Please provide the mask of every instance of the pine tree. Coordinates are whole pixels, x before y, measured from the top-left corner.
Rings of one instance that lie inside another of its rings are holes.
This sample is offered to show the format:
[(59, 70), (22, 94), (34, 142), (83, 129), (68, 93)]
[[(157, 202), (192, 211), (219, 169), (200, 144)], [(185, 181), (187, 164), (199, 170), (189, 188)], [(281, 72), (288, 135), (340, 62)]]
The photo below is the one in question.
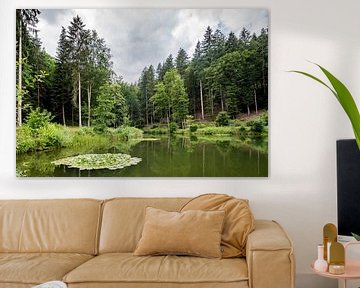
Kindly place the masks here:
[(163, 79), (163, 78), (166, 73), (167, 72), (175, 67), (174, 64), (173, 58), (172, 54), (170, 54), (165, 61), (162, 67), (161, 73), (161, 77), (159, 78)]
[(225, 37), (221, 30), (217, 29), (216, 29), (213, 36), (213, 44), (212, 48), (213, 52), (212, 52), (214, 59), (216, 59), (224, 55), (225, 51)]
[(239, 49), (238, 40), (236, 36), (233, 32), (230, 32), (228, 36), (228, 38), (225, 44), (225, 49), (226, 53), (234, 52), (235, 51)]
[(158, 65), (156, 71), (156, 79), (157, 81), (161, 81), (162, 79), (161, 77), (163, 73), (162, 72), (163, 66), (162, 68), (162, 63), (158, 63)]
[(70, 48), (70, 57), (72, 65), (73, 87), (73, 103), (77, 105), (78, 109), (78, 123), (80, 128), (82, 125), (82, 95), (81, 90), (82, 86), (81, 81), (81, 76), (85, 69), (86, 60), (89, 52), (88, 47), (90, 35), (90, 31), (85, 29), (85, 25), (80, 17), (77, 15), (72, 20), (68, 29), (68, 36)]
[(25, 91), (23, 85), (23, 76), (24, 78), (23, 71), (23, 47), (26, 42), (31, 42), (31, 38), (28, 32), (28, 25), (36, 26), (38, 22), (38, 16), (40, 13), (40, 11), (36, 9), (16, 9), (16, 29), (17, 45), (16, 49), (17, 55), (18, 73), (17, 82), (17, 125), (22, 127), (23, 115), (23, 98)]
[(56, 102), (60, 104), (62, 117), (61, 116), (63, 125), (66, 125), (66, 113), (67, 107), (71, 101), (72, 88), (71, 81), (71, 76), (70, 57), (69, 59), (70, 52), (70, 48), (67, 36), (66, 28), (62, 27), (61, 33), (59, 37), (56, 58), (55, 73), (54, 77), (53, 96), (53, 100), (57, 100)]
[(183, 48), (180, 48), (177, 55), (175, 62), (176, 64), (176, 68), (178, 72), (184, 80), (185, 76), (186, 69), (188, 65), (189, 64), (188, 59), (189, 58), (186, 52)]

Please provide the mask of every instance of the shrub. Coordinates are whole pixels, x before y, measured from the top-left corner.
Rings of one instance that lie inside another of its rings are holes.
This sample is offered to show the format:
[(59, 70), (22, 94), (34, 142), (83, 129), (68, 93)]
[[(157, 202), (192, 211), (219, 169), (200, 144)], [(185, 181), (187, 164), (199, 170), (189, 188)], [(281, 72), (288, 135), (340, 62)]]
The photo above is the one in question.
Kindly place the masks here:
[(254, 121), (253, 125), (251, 127), (251, 131), (255, 132), (260, 133), (263, 131), (264, 127), (264, 123), (260, 120), (256, 121)]
[(40, 108), (36, 108), (36, 109), (31, 111), (29, 115), (27, 116), (26, 120), (26, 124), (34, 133), (38, 132), (36, 130), (48, 125), (51, 121), (53, 117), (52, 118), (51, 113), (46, 111), (47, 110), (41, 111)]
[(78, 135), (94, 135), (96, 134), (94, 130), (94, 128), (90, 127), (81, 127), (77, 132)]
[(223, 112), (219, 112), (216, 118), (215, 123), (216, 121), (216, 126), (228, 126), (229, 124), (230, 117), (228, 113), (224, 111)]
[[(34, 130), (30, 128), (26, 123), (23, 127), (17, 128), (16, 149), (16, 153), (25, 153), (30, 151), (43, 150), (54, 148), (58, 148), (67, 146), (71, 141), (69, 132), (61, 126), (53, 124), (48, 124), (38, 129)], [(36, 133), (33, 132), (36, 131)]]
[(169, 132), (170, 134), (174, 134), (178, 128), (178, 126), (175, 122), (171, 122), (169, 125)]
[(185, 119), (185, 126), (187, 127), (191, 127), (194, 121), (194, 116), (190, 115), (187, 115)]
[(23, 153), (36, 150), (36, 143), (35, 139), (32, 135), (32, 130), (26, 125), (21, 126), (23, 127), (18, 127), (16, 131), (16, 153)]
[(198, 127), (198, 125), (194, 124), (190, 125), (190, 127), (189, 129), (191, 130), (189, 131), (193, 133), (197, 131)]
[(143, 131), (137, 128), (133, 127), (125, 126), (123, 126), (117, 129), (116, 128), (116, 132), (120, 134), (125, 140), (136, 139), (141, 139), (143, 136)]
[(56, 125), (52, 124), (48, 124), (50, 125), (43, 126), (42, 128), (38, 129), (37, 148), (43, 150), (53, 148), (59, 148), (65, 146), (65, 140), (60, 130)]
[(250, 127), (250, 128), (254, 125), (255, 121), (251, 120), (252, 121), (248, 121), (246, 124), (246, 126)]
[(268, 126), (268, 115), (266, 112), (262, 117), (262, 121), (263, 121), (265, 126)]

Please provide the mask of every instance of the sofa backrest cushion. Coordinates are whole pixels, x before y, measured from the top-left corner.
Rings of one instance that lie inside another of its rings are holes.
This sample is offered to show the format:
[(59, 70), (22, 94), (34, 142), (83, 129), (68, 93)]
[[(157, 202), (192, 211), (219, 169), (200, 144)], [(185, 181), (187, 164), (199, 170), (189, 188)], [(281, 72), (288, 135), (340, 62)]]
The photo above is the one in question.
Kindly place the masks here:
[(97, 254), (98, 233), (101, 214), (102, 201), (89, 199), (67, 199), (65, 200), (0, 200), (0, 252), (21, 252), (32, 253), (47, 252)]
[(183, 205), (189, 201), (189, 198), (118, 198), (105, 201), (103, 209), (102, 223), (100, 231), (99, 253), (110, 253), (125, 252), (129, 253), (134, 251), (141, 236), (144, 222), (145, 210), (148, 206), (169, 211), (179, 211)]

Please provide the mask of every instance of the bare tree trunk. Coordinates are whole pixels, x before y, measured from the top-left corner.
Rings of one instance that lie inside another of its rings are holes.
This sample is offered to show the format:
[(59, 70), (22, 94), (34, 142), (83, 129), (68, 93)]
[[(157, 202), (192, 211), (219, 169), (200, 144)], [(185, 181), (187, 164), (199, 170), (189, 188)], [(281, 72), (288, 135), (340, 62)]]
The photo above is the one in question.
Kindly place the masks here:
[(63, 122), (63, 126), (66, 126), (65, 113), (64, 103), (62, 103), (62, 114)]
[(224, 106), (223, 95), (222, 90), (220, 85), (220, 92), (221, 104), (221, 108), (223, 112), (224, 110)]
[(250, 109), (248, 104), (247, 106), (247, 111), (248, 117), (250, 114)]
[(201, 117), (203, 121), (204, 119), (204, 112), (203, 99), (202, 86), (202, 82), (200, 79), (200, 93), (201, 109)]
[(18, 126), (22, 126), (22, 30), (21, 19), (19, 22), (19, 54), (18, 59), (19, 57), (18, 63), (19, 61), (18, 76), (18, 91), (17, 108), (17, 122)]
[(78, 108), (79, 120), (79, 127), (82, 127), (81, 116), (81, 76), (79, 71), (78, 73), (78, 102), (79, 110)]
[(88, 127), (92, 126), (91, 125), (91, 100), (92, 88), (91, 84), (89, 84), (88, 91)]
[(73, 112), (74, 108), (73, 110), (73, 104), (71, 107), (71, 116), (72, 126), (74, 126), (74, 110)]
[(258, 114), (257, 101), (256, 89), (254, 86), (254, 95), (255, 109), (256, 114)]
[(209, 89), (209, 93), (211, 108), (211, 116), (215, 115), (214, 114), (214, 110), (213, 99), (212, 91), (213, 90)]

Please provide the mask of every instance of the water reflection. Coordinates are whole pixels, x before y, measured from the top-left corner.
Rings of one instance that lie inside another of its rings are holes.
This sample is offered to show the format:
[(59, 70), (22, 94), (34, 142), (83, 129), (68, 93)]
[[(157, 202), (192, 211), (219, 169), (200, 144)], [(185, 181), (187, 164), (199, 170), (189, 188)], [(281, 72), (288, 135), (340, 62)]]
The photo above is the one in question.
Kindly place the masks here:
[[(17, 158), (17, 169), (21, 171), (28, 176), (86, 177), (127, 177), (136, 176), (147, 177), (160, 176), (187, 177), (191, 176), (198, 177), (266, 177), (268, 173), (268, 146), (267, 139), (261, 138), (215, 137), (178, 137), (165, 137), (155, 140), (127, 143), (115, 143), (109, 147), (92, 148), (90, 152), (88, 148), (82, 150), (66, 149), (22, 155)], [(127, 153), (143, 159), (138, 165), (118, 170), (100, 170), (82, 171), (64, 166), (55, 167), (51, 162), (57, 159), (80, 154), (93, 153)]]

